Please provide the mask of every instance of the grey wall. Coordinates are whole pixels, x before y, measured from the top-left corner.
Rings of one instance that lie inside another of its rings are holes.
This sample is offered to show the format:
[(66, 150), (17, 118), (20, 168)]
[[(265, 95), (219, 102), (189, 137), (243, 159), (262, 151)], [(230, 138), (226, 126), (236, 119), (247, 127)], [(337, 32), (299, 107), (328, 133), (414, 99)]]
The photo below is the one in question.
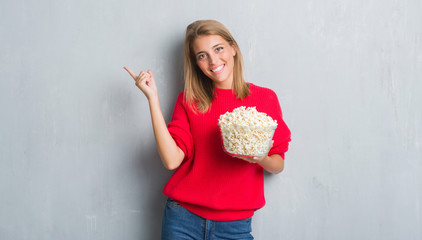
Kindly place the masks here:
[(176, 96), (183, 88), (182, 49), (185, 26), (197, 19), (218, 19), (230, 29), (237, 39), (244, 55), (247, 81), (271, 88), (279, 95), (285, 119), (292, 131), (291, 149), (287, 154), (285, 172), (266, 176), (267, 205), (255, 215), (252, 228), (256, 239), (369, 239), (422, 239), (422, 86), (422, 2), (417, 0), (279, 1), (156, 1), (112, 0), (46, 1), (4, 1), (0, 2), (0, 113), (0, 239), (159, 239), (165, 198), (161, 189), (172, 174), (161, 165), (155, 146), (146, 99), (122, 67), (127, 66), (137, 71), (150, 68), (155, 72), (164, 115), (169, 121)]

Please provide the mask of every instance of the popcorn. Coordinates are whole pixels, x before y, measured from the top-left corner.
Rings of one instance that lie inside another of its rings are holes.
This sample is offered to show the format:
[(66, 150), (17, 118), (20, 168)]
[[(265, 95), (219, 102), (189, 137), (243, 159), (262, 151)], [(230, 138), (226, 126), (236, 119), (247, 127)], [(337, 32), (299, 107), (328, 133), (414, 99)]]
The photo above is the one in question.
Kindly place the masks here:
[(277, 126), (277, 121), (273, 119), (265, 113), (258, 112), (255, 107), (248, 107), (242, 106), (235, 109), (231, 112), (227, 112), (219, 116), (218, 125), (220, 128), (223, 141), (223, 145), (224, 149), (228, 154), (238, 156), (262, 156), (268, 153), (271, 143), (272, 137)]

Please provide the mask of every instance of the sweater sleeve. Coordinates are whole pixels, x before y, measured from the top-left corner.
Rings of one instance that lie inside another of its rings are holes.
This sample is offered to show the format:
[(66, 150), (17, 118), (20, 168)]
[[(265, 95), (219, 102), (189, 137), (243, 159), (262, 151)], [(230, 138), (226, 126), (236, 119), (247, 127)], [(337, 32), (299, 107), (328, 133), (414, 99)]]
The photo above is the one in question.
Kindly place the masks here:
[(284, 159), (285, 159), (284, 153), (288, 151), (289, 143), (291, 140), (291, 134), (290, 130), (284, 121), (282, 117), (282, 112), (278, 98), (276, 94), (275, 94), (272, 90), (270, 95), (269, 93), (269, 103), (271, 103), (272, 107), (272, 115), (273, 119), (277, 120), (278, 125), (276, 129), (273, 137), (274, 143), (268, 154), (269, 156), (274, 154), (278, 154), (279, 155)]
[(174, 108), (172, 117), (171, 121), (168, 125), (168, 129), (170, 134), (175, 141), (178, 147), (183, 151), (185, 155), (185, 159), (190, 158), (193, 154), (193, 140), (190, 128), (188, 116), (186, 110), (186, 105), (183, 104), (183, 92), (179, 94), (179, 95)]

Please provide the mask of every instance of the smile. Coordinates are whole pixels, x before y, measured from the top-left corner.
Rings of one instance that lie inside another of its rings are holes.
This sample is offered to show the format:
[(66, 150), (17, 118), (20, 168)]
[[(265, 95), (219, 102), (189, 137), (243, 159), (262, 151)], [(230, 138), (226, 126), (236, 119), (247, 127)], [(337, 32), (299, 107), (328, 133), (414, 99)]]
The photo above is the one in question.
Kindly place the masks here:
[(225, 66), (224, 64), (221, 65), (213, 69), (210, 69), (211, 72), (216, 73), (221, 73), (223, 70)]

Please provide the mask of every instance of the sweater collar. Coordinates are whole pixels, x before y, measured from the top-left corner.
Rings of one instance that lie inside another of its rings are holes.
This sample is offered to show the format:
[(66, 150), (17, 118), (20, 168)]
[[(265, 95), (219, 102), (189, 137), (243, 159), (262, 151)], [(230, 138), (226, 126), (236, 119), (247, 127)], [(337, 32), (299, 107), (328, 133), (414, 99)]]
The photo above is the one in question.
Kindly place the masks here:
[(236, 94), (234, 92), (233, 89), (228, 89), (214, 88), (216, 95), (223, 96), (232, 96)]
[[(216, 94), (220, 96), (235, 96), (235, 93), (233, 89), (228, 89), (214, 88)], [(247, 84), (249, 84), (249, 88), (251, 91), (251, 85), (254, 85), (250, 83)]]

